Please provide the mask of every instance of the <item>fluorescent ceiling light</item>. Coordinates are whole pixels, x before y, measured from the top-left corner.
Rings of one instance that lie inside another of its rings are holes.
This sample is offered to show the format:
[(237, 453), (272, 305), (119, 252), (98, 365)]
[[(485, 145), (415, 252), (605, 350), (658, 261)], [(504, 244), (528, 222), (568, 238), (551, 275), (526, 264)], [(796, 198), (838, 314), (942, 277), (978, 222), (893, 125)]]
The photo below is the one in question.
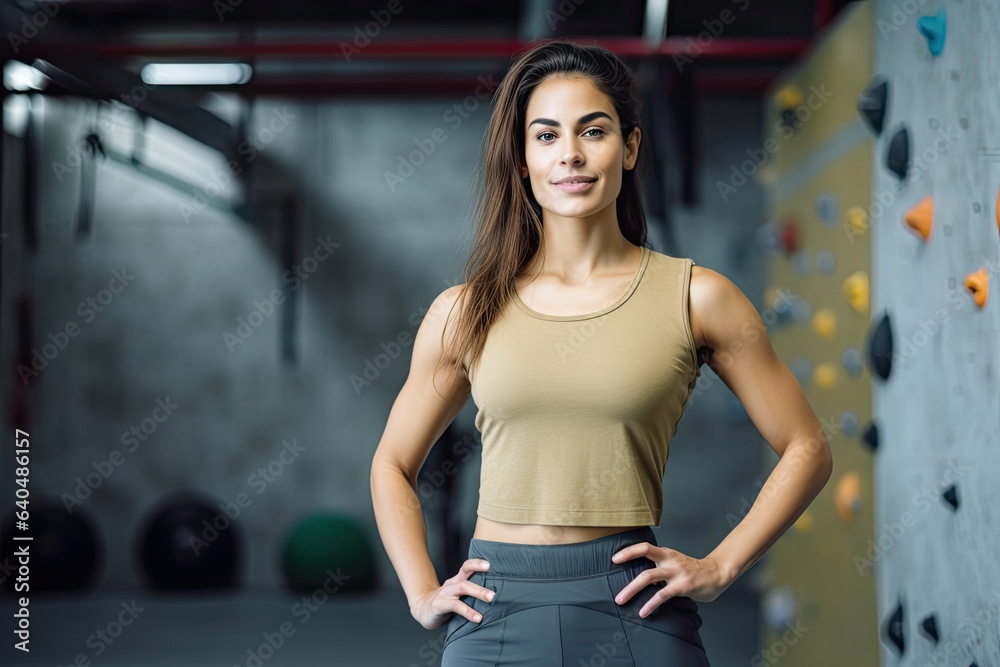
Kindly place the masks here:
[(23, 91), (44, 89), (49, 81), (48, 77), (42, 72), (34, 67), (16, 60), (10, 60), (5, 63), (3, 74), (4, 85), (8, 90)]
[(182, 64), (146, 64), (141, 71), (142, 82), (153, 85), (218, 85), (241, 84), (248, 82), (252, 72), (251, 65), (239, 63), (210, 63), (202, 64), (184, 63)]

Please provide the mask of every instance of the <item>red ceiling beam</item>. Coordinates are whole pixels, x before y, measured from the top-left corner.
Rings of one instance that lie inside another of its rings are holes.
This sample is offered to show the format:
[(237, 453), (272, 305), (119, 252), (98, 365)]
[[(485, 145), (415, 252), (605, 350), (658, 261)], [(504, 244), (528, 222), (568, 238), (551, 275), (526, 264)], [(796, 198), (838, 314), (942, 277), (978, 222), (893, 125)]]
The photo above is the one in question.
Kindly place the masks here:
[[(286, 95), (297, 97), (342, 97), (347, 96), (396, 98), (409, 97), (462, 97), (475, 93), (482, 82), (478, 78), (464, 77), (449, 78), (399, 77), (373, 77), (287, 78), (251, 81), (244, 85), (234, 86), (212, 86), (213, 92), (230, 92), (249, 96)], [(693, 74), (695, 89), (703, 93), (726, 94), (761, 94), (773, 79), (773, 75), (765, 72), (750, 72), (738, 73), (712, 72), (703, 70)], [(46, 90), (44, 94), (51, 95), (80, 94), (55, 87)], [(198, 87), (179, 87), (186, 92), (199, 91)]]
[(833, 19), (835, 15), (834, 0), (815, 0), (814, 7), (813, 28), (815, 33), (824, 29)]
[[(536, 43), (516, 40), (428, 41), (390, 40), (374, 38), (365, 45), (355, 45), (352, 41), (293, 42), (200, 44), (189, 42), (149, 44), (67, 42), (43, 44), (33, 43), (23, 47), (33, 55), (61, 55), (113, 57), (178, 58), (206, 57), (250, 59), (260, 57), (304, 58), (345, 58), (345, 44), (357, 50), (350, 54), (352, 59), (371, 58), (431, 58), (508, 57)], [(804, 39), (740, 39), (713, 38), (706, 32), (701, 36), (669, 37), (657, 48), (651, 48), (640, 38), (610, 38), (568, 37), (573, 41), (604, 46), (622, 57), (659, 56), (686, 56), (690, 58), (741, 59), (796, 58), (809, 47), (811, 41)]]

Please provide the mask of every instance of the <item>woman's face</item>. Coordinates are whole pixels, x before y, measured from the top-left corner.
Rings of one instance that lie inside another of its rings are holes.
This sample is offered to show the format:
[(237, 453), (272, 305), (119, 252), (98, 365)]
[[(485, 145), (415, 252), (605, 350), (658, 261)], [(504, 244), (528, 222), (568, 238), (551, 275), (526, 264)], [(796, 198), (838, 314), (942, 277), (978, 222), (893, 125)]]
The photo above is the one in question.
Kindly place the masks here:
[[(618, 115), (609, 97), (600, 91), (589, 78), (580, 76), (550, 76), (537, 85), (529, 98), (525, 122), (525, 163), (521, 167), (521, 177), (530, 177), (531, 190), (542, 209), (559, 216), (580, 218), (590, 216), (614, 204), (621, 190), (623, 169), (632, 169), (636, 161), (640, 136), (639, 128), (634, 128), (627, 143), (623, 139)], [(579, 177), (590, 183), (556, 184), (567, 177)]]

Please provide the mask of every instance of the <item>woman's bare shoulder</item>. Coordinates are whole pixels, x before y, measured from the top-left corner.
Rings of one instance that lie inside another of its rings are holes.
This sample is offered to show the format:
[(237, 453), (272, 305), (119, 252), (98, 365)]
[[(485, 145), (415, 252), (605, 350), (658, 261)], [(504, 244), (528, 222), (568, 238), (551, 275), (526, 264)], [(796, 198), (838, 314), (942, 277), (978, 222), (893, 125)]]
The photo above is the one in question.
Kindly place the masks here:
[(726, 276), (710, 268), (694, 265), (691, 273), (689, 303), (689, 311), (693, 333), (698, 346), (707, 345), (711, 346), (711, 341), (718, 336), (720, 329), (730, 329), (743, 320), (755, 318), (756, 311), (743, 292)]

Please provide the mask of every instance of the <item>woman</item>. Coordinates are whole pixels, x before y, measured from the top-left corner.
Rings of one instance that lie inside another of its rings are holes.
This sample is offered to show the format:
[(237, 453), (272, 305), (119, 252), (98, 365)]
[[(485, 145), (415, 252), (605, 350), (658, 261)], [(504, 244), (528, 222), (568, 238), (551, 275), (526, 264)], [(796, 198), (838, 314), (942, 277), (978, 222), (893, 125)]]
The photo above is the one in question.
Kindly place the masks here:
[[(635, 170), (642, 138), (632, 75), (620, 59), (605, 49), (552, 40), (518, 56), (497, 91), (484, 150), (477, 230), (464, 282), (438, 295), (415, 337), (410, 374), (392, 408), (371, 469), (372, 494), (379, 531), (417, 621), (429, 630), (447, 623), (441, 665), (707, 665), (696, 601), (714, 601), (786, 531), (828, 481), (833, 466), (828, 441), (797, 382), (773, 351), (758, 313), (738, 288), (719, 273), (649, 249)], [(756, 427), (782, 458), (747, 516), (708, 556), (698, 559), (656, 544), (651, 526), (660, 523), (663, 473), (669, 442), (704, 361), (710, 365), (740, 399)], [(464, 405), (470, 392), (479, 408), (475, 423), (483, 438), (480, 502), (468, 559), (454, 576), (439, 584), (430, 559), (415, 483), (428, 450)]]

